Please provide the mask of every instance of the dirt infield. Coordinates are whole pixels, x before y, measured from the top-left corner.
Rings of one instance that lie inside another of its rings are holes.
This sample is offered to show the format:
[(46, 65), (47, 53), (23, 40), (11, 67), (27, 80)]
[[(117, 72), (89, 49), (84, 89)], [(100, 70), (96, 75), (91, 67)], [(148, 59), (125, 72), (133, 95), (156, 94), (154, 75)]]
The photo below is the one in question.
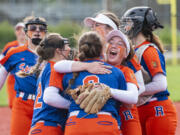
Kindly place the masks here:
[[(0, 134), (3, 135), (9, 135), (10, 123), (11, 110), (7, 107), (0, 107)], [(177, 128), (176, 135), (180, 135), (180, 102), (176, 102), (175, 104), (178, 114), (178, 124)]]

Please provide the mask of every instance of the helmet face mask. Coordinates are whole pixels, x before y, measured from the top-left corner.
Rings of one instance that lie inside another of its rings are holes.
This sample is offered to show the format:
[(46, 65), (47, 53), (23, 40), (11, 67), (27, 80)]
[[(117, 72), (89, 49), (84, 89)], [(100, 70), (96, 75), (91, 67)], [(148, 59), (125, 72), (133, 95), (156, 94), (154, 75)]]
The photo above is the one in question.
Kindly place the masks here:
[(131, 39), (137, 35), (142, 29), (143, 25), (141, 21), (138, 20), (142, 20), (144, 19), (140, 16), (137, 16), (132, 18), (130, 17), (126, 17), (122, 18), (121, 23), (120, 30), (125, 34)]
[[(141, 32), (144, 29), (149, 29), (147, 30), (152, 31), (158, 28), (163, 28), (163, 27), (158, 21), (157, 16), (156, 18), (156, 13), (149, 7), (135, 7), (126, 11), (123, 16), (121, 20), (121, 23), (124, 25), (120, 27), (123, 32), (131, 39), (134, 37), (136, 37), (140, 31)], [(131, 27), (128, 27), (130, 21), (133, 22), (133, 26), (132, 24)]]

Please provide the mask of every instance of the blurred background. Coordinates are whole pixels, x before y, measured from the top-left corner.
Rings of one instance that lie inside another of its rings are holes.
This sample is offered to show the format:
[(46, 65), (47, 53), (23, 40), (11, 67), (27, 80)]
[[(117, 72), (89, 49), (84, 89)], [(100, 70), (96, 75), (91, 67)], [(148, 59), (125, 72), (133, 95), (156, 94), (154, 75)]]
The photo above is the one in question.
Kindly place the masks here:
[[(170, 0), (0, 0), (0, 49), (2, 49), (5, 44), (10, 41), (14, 40), (15, 38), (13, 31), (13, 26), (18, 22), (23, 20), (23, 18), (32, 14), (46, 18), (48, 23), (50, 32), (58, 32), (67, 37), (72, 37), (73, 33), (78, 33), (81, 29), (83, 25), (82, 22), (84, 18), (88, 16), (92, 16), (96, 13), (102, 10), (109, 10), (115, 13), (120, 18), (125, 11), (129, 8), (136, 6), (149, 6), (153, 8), (157, 13), (161, 23), (165, 26), (165, 29), (157, 32), (164, 44), (167, 50), (171, 50), (171, 7)], [(178, 44), (177, 48), (179, 48), (180, 42), (180, 32), (178, 29), (180, 29), (180, 8), (177, 8), (175, 15), (177, 19), (177, 44)], [(176, 0), (176, 6), (180, 5), (180, 0)]]

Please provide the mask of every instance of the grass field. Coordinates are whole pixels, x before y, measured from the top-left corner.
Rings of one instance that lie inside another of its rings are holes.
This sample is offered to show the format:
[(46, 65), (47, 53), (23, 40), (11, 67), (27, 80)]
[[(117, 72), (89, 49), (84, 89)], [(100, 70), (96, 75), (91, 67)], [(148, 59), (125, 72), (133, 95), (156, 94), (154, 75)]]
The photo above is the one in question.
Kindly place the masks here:
[(170, 92), (170, 98), (174, 101), (180, 101), (180, 65), (175, 66), (169, 65), (168, 64), (166, 71), (167, 69), (167, 75), (168, 85), (168, 89)]
[(7, 106), (8, 105), (8, 101), (7, 94), (5, 89), (7, 88), (5, 88), (6, 86), (5, 84), (4, 86), (0, 92), (0, 106)]
[[(167, 65), (167, 75), (168, 85), (168, 89), (170, 92), (170, 98), (174, 101), (180, 101), (180, 65), (175, 66), (169, 65)], [(8, 104), (7, 94), (5, 88), (6, 87), (4, 84), (4, 88), (3, 86), (2, 91), (0, 91), (0, 106), (7, 106)]]

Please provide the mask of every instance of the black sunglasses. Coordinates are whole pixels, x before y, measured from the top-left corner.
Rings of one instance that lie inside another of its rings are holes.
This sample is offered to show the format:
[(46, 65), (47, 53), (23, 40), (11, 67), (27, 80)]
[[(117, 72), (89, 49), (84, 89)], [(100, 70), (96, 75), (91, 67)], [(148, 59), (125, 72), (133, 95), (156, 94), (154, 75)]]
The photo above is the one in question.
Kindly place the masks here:
[(40, 32), (45, 32), (46, 31), (46, 27), (42, 25), (37, 26), (35, 25), (30, 25), (29, 30), (32, 31), (36, 31), (38, 27), (39, 29)]

